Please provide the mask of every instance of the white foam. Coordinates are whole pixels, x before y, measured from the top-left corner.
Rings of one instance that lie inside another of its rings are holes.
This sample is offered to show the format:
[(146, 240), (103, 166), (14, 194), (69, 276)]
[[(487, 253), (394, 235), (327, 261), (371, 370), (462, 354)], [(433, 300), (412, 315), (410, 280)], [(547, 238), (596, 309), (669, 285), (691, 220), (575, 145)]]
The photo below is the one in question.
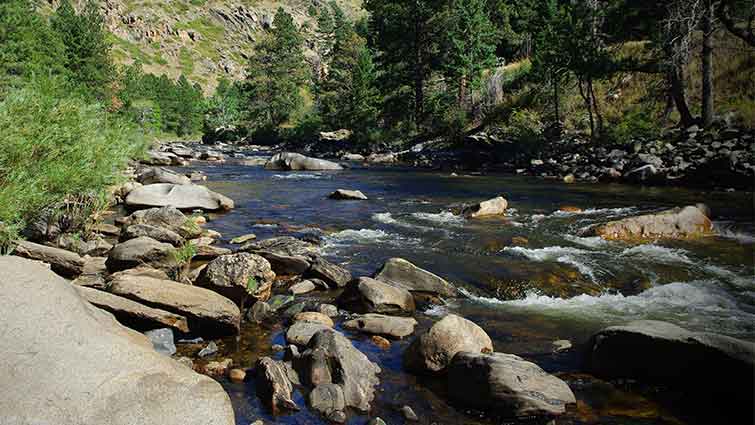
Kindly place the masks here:
[[(547, 313), (594, 320), (609, 323), (620, 323), (633, 320), (645, 319), (668, 320), (684, 327), (735, 334), (752, 332), (742, 326), (752, 327), (755, 320), (755, 315), (742, 310), (736, 300), (717, 286), (715, 281), (706, 280), (686, 283), (672, 283), (653, 287), (637, 295), (631, 296), (624, 296), (620, 294), (606, 294), (598, 296), (582, 295), (566, 299), (530, 293), (524, 299), (498, 302), (509, 307), (522, 308)], [(485, 298), (478, 301), (486, 302)]]
[(372, 219), (378, 222), (386, 224), (398, 224), (398, 221), (394, 218), (390, 212), (387, 212), (383, 213), (376, 213), (372, 215)]
[(522, 247), (505, 247), (502, 251), (512, 253), (523, 256), (533, 261), (544, 262), (552, 261), (573, 266), (582, 274), (595, 281), (596, 279), (593, 261), (589, 257), (590, 251), (586, 251), (578, 248), (554, 246), (535, 249), (530, 249)]
[(412, 217), (422, 220), (427, 221), (438, 224), (447, 225), (462, 225), (466, 220), (462, 217), (455, 215), (449, 211), (443, 211), (439, 213), (424, 213), (420, 212), (416, 213), (411, 213)]
[(421, 242), (418, 239), (406, 237), (377, 229), (362, 229), (358, 230), (348, 229), (326, 236), (325, 239), (325, 247), (343, 246), (354, 245), (388, 244), (397, 246), (409, 244), (415, 245)]
[(636, 211), (636, 207), (624, 207), (620, 208), (590, 208), (582, 210), (576, 211), (563, 211), (559, 210), (552, 213), (552, 216), (559, 217), (566, 217), (578, 215), (602, 215), (608, 217), (612, 217), (624, 215), (631, 213)]
[(274, 179), (281, 179), (288, 180), (286, 179), (295, 180), (318, 179), (320, 179), (326, 176), (321, 174), (311, 173), (290, 173), (288, 174), (276, 174), (271, 177)]
[(669, 248), (653, 244), (645, 244), (626, 249), (619, 254), (620, 257), (630, 257), (634, 259), (646, 261), (655, 263), (670, 264), (678, 263), (691, 264), (692, 260), (686, 255), (686, 251), (682, 249)]
[(715, 232), (721, 237), (728, 239), (734, 240), (742, 244), (755, 244), (755, 236), (751, 234), (731, 228), (728, 223), (722, 222), (714, 222), (714, 228)]
[(595, 249), (604, 247), (610, 245), (610, 242), (598, 236), (592, 237), (581, 237), (567, 234), (564, 237), (567, 241), (590, 248), (594, 248)]
[(277, 224), (273, 224), (257, 223), (259, 224), (254, 224), (250, 227), (259, 228), (276, 228), (280, 226)]

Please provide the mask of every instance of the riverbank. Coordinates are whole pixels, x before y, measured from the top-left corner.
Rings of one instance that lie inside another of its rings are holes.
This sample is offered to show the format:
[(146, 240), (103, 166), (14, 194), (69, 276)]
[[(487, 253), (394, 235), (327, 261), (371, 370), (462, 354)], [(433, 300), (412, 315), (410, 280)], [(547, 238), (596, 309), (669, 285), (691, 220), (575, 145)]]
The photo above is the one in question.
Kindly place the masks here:
[[(707, 193), (677, 189), (645, 190), (619, 185), (566, 184), (515, 176), (470, 176), (373, 166), (331, 171), (265, 169), (272, 152), (263, 147), (183, 145), (165, 145), (163, 152), (151, 152), (148, 162), (176, 168), (135, 167), (135, 181), (117, 192), (128, 211), (115, 207), (100, 234), (114, 246), (97, 253), (99, 261), (81, 255), (55, 267), (82, 264), (87, 270), (102, 259), (105, 267), (78, 277), (73, 283), (90, 287), (89, 296), (107, 294), (109, 307), (123, 324), (138, 326), (124, 311), (123, 299), (161, 311), (156, 317), (172, 326), (177, 360), (215, 378), (227, 390), (238, 423), (326, 423), (326, 418), (362, 424), (380, 417), (388, 424), (405, 423), (407, 405), (423, 422), (496, 424), (514, 411), (492, 412), (448, 388), (482, 388), (479, 382), (503, 383), (502, 374), (487, 375), (472, 385), (459, 382), (477, 361), (521, 369), (545, 386), (542, 395), (561, 400), (545, 416), (560, 415), (557, 423), (592, 423), (622, 419), (631, 423), (700, 423), (692, 400), (676, 390), (665, 392), (667, 398), (652, 395), (671, 381), (625, 385), (608, 377), (617, 372), (584, 366), (582, 348), (590, 346), (590, 337), (608, 326), (655, 318), (682, 325), (691, 332), (663, 328), (668, 339), (695, 337), (700, 330), (755, 340), (755, 330), (741, 325), (747, 322), (748, 243), (722, 235), (723, 227), (742, 236), (753, 230), (738, 193)], [(702, 239), (628, 243), (604, 241), (579, 233), (581, 228), (694, 203), (704, 200), (715, 214), (714, 233)], [(478, 337), (464, 349), (478, 352), (476, 360), (461, 359), (450, 367), (448, 375), (426, 374), (406, 357), (426, 335), (447, 335), (434, 327), (451, 314), (463, 318), (450, 329), (468, 329)], [(167, 185), (207, 187), (216, 207), (187, 205), (185, 214), (135, 200), (131, 192)], [(487, 218), (468, 218), (452, 213), (501, 192), (504, 187), (508, 207)], [(331, 367), (320, 369), (314, 353), (324, 351), (329, 363), (347, 361), (348, 378), (365, 396), (345, 399), (355, 387), (335, 379)], [(343, 201), (328, 198), (336, 189), (359, 189), (368, 200)], [(201, 290), (210, 304), (202, 303), (203, 316), (188, 309), (187, 293)], [(186, 245), (194, 245), (193, 260), (182, 268), (168, 251), (183, 251)], [(416, 266), (402, 272), (386, 271), (393, 257), (405, 258)], [(346, 339), (312, 341), (313, 335), (332, 328)], [(513, 359), (487, 354), (491, 351), (519, 356), (544, 371)], [(661, 325), (633, 325), (631, 333), (644, 334)], [(688, 347), (681, 346), (674, 359), (693, 357)], [(330, 374), (332, 382), (311, 383), (310, 378)], [(363, 300), (385, 291), (380, 302)], [(237, 308), (245, 295), (251, 308)], [(172, 291), (167, 299), (156, 288)], [(153, 343), (164, 345), (165, 339), (153, 337)], [(741, 290), (728, 292), (729, 285), (739, 285)], [(146, 262), (152, 269), (132, 267)]]
[(703, 130), (696, 125), (684, 130), (674, 129), (655, 139), (635, 139), (623, 144), (597, 144), (580, 135), (568, 135), (545, 142), (533, 141), (529, 144), (509, 138), (505, 133), (481, 132), (467, 137), (462, 143), (452, 144), (438, 140), (409, 145), (395, 151), (375, 152), (356, 151), (345, 139), (322, 138), (317, 142), (302, 145), (298, 144), (281, 148), (298, 150), (306, 154), (342, 160), (364, 160), (369, 163), (396, 164), (453, 172), (504, 172), (572, 182), (611, 182), (657, 186), (686, 187), (717, 189), (753, 190), (755, 183), (755, 131), (718, 122), (715, 126)]

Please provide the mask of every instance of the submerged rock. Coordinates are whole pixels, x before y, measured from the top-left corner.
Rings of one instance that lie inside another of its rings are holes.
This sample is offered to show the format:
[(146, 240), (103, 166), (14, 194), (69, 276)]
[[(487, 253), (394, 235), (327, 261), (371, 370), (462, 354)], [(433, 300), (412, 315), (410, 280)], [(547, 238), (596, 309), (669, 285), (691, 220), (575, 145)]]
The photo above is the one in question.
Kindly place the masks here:
[(309, 157), (296, 153), (285, 152), (274, 155), (265, 165), (266, 169), (274, 170), (295, 171), (319, 171), (342, 170), (343, 168), (338, 164), (330, 161)]
[(441, 296), (454, 297), (459, 295), (458, 290), (452, 285), (440, 277), (428, 271), (421, 269), (408, 261), (400, 258), (392, 258), (387, 260), (374, 277), (374, 279), (388, 284), (397, 287), (405, 289), (411, 292), (427, 293)]
[(491, 340), (484, 330), (474, 323), (457, 315), (449, 314), (430, 328), (428, 332), (416, 339), (409, 347), (404, 354), (405, 365), (407, 369), (417, 373), (436, 372), (442, 371), (449, 365), (456, 354), (462, 351), (473, 353), (491, 353), (493, 349)]
[(506, 416), (515, 417), (554, 416), (563, 414), (568, 404), (576, 403), (575, 397), (568, 385), (560, 379), (545, 372), (537, 365), (514, 355), (499, 353), (488, 354), (459, 352), (454, 357), (448, 368), (448, 388), (450, 397), (465, 406), (495, 411)]
[(234, 208), (234, 203), (231, 199), (210, 190), (203, 186), (195, 185), (178, 185), (167, 183), (160, 183), (139, 187), (132, 191), (126, 196), (125, 204), (130, 207), (144, 208), (172, 206), (181, 210), (189, 210), (200, 209), (210, 211), (229, 210)]
[(712, 235), (713, 227), (709, 218), (697, 206), (688, 206), (683, 208), (677, 208), (659, 213), (626, 218), (601, 225), (592, 229), (587, 233), (610, 240), (617, 239), (625, 240), (657, 238), (692, 238)]
[[(0, 257), (0, 296), (3, 306), (0, 310), (0, 321), (3, 325), (8, 343), (0, 344), (0, 375), (13, 379), (0, 379), (0, 411), (5, 422), (23, 424), (135, 425), (140, 424), (189, 425), (231, 425), (236, 422), (228, 395), (217, 382), (194, 372), (168, 357), (158, 354), (145, 336), (122, 326), (108, 313), (94, 307), (80, 297), (74, 287), (39, 263), (15, 257)], [(33, 367), (29, 364), (33, 352)]]

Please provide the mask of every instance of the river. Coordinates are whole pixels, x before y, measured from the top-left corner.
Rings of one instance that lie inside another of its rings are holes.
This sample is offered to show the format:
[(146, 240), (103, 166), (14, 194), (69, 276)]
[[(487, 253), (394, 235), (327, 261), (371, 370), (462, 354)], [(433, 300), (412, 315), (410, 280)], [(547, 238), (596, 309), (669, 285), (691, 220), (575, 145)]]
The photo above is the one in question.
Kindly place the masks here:
[[(466, 297), (418, 314), (418, 334), (445, 313), (456, 313), (479, 324), (492, 337), (496, 351), (519, 354), (569, 382), (580, 403), (556, 423), (597, 423), (652, 424), (700, 422), (653, 389), (607, 384), (579, 374), (578, 350), (554, 354), (552, 341), (567, 339), (577, 346), (600, 328), (637, 319), (660, 319), (694, 330), (712, 331), (755, 342), (755, 279), (753, 275), (755, 234), (752, 193), (707, 192), (672, 188), (646, 188), (614, 184), (566, 184), (529, 177), (498, 175), (461, 175), (396, 168), (354, 168), (338, 172), (282, 172), (229, 164), (197, 166), (208, 175), (207, 187), (235, 199), (236, 210), (213, 218), (207, 226), (222, 233), (226, 239), (252, 232), (260, 239), (280, 235), (306, 236), (320, 240), (324, 254), (356, 275), (372, 275), (388, 257), (402, 257), (443, 277), (460, 288)], [(357, 346), (383, 369), (380, 388), (371, 416), (380, 416), (389, 424), (404, 423), (397, 408), (407, 403), (419, 414), (421, 424), (494, 424), (497, 420), (447, 404), (441, 383), (404, 374), (400, 355), (411, 339), (394, 343), (389, 351), (381, 351), (362, 335), (349, 335)], [(695, 241), (660, 241), (637, 245), (579, 236), (584, 228), (609, 220), (703, 201), (712, 209), (718, 236)], [(258, 418), (289, 424), (324, 423), (317, 415), (305, 411), (273, 419), (255, 397), (253, 385), (225, 382), (241, 425)], [(224, 344), (225, 354), (248, 367), (260, 355), (270, 354), (270, 344), (283, 343), (282, 327), (265, 328), (245, 323), (241, 342)], [(509, 201), (509, 212), (504, 218), (466, 220), (450, 213), (459, 205), (487, 199), (501, 194)], [(370, 201), (333, 201), (326, 195), (339, 188), (362, 190)], [(350, 423), (364, 424), (367, 416), (350, 415)], [(560, 211), (565, 207), (577, 207), (581, 211)], [(307, 405), (301, 395), (297, 394), (299, 406)]]

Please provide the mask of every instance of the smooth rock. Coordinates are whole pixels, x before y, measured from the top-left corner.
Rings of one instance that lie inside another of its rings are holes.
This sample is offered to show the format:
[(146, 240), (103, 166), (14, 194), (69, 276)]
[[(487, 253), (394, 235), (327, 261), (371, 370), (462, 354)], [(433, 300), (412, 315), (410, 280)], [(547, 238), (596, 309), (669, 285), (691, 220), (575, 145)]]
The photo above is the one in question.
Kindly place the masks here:
[(306, 274), (311, 277), (324, 281), (334, 288), (337, 287), (344, 287), (353, 278), (350, 272), (342, 267), (334, 264), (319, 256), (312, 259), (310, 263), (310, 267)]
[(202, 358), (211, 356), (216, 354), (219, 350), (218, 346), (217, 345), (214, 341), (211, 341), (208, 345), (202, 348), (198, 353), (198, 357)]
[(347, 329), (373, 334), (386, 335), (398, 338), (402, 338), (412, 334), (418, 322), (414, 318), (398, 317), (375, 314), (365, 314), (343, 323), (343, 327)]
[[(94, 307), (79, 296), (75, 288), (41, 264), (15, 257), (0, 257), (0, 305), (0, 318), (8, 344), (0, 344), (0, 385), (0, 410), (5, 424), (147, 425), (235, 425), (234, 413), (228, 395), (219, 384), (209, 378), (199, 375), (170, 358), (158, 354), (145, 336), (122, 326), (108, 313)], [(29, 353), (33, 353), (33, 367), (30, 362)]]
[(209, 245), (201, 244), (203, 245), (195, 245), (195, 252), (192, 260), (205, 261), (210, 261), (223, 256), (231, 255), (233, 253), (230, 249)]
[(174, 254), (175, 248), (170, 244), (162, 243), (147, 237), (139, 237), (118, 244), (110, 251), (106, 264), (109, 271), (114, 272), (136, 267), (146, 265), (159, 269), (173, 269), (176, 265)]
[(489, 353), (493, 351), (492, 341), (482, 328), (470, 321), (457, 315), (449, 314), (430, 328), (428, 332), (413, 341), (404, 354), (405, 367), (409, 370), (417, 373), (436, 372), (444, 371), (457, 353), (463, 351), (474, 353)]
[(245, 370), (236, 368), (237, 369), (231, 369), (229, 372), (229, 378), (232, 382), (237, 383), (243, 383), (245, 380), (247, 375)]
[(155, 308), (152, 308), (129, 299), (96, 289), (85, 287), (75, 287), (81, 297), (97, 307), (112, 313), (119, 322), (123, 325), (139, 331), (146, 331), (158, 328), (167, 327), (174, 329), (179, 332), (186, 333), (189, 331), (188, 323), (186, 317)]
[(342, 387), (335, 384), (330, 383), (317, 385), (309, 394), (309, 402), (312, 409), (319, 412), (325, 416), (328, 417), (336, 412), (342, 412), (345, 407), (345, 399)]
[(428, 271), (421, 269), (408, 261), (400, 258), (392, 258), (387, 260), (374, 277), (377, 280), (413, 292), (428, 293), (441, 296), (454, 297), (459, 295), (458, 290), (452, 285), (440, 277)]
[(230, 242), (232, 244), (243, 244), (256, 239), (256, 235), (254, 234), (247, 234), (232, 239)]
[(192, 184), (192, 180), (185, 176), (165, 169), (160, 167), (148, 167), (141, 170), (137, 175), (136, 180), (143, 185), (148, 185), (160, 183), (167, 183), (179, 185), (188, 185)]
[(385, 338), (378, 335), (373, 335), (371, 338), (372, 343), (378, 347), (384, 350), (386, 350), (390, 349), (391, 343), (390, 341)]
[(419, 418), (418, 418), (416, 414), (411, 407), (405, 405), (405, 406), (401, 407), (400, 411), (404, 417), (407, 421), (418, 421)]
[(64, 277), (76, 277), (82, 273), (86, 261), (76, 253), (57, 248), (26, 241), (19, 241), (16, 246), (12, 254), (22, 257), (43, 262), (48, 263), (53, 271)]
[(314, 334), (322, 330), (331, 329), (331, 326), (329, 326), (319, 323), (304, 321), (299, 321), (290, 326), (286, 332), (286, 341), (290, 344), (294, 344), (300, 346), (307, 346)]
[(475, 218), (500, 215), (504, 214), (508, 204), (505, 198), (499, 196), (499, 197), (484, 201), (466, 208), (462, 212), (463, 215), (468, 218)]
[(365, 277), (361, 277), (348, 284), (346, 288), (337, 301), (339, 305), (346, 309), (360, 314), (369, 313), (400, 314), (411, 314), (416, 310), (414, 299), (408, 290), (373, 279)]
[(197, 237), (202, 233), (202, 229), (192, 222), (191, 219), (176, 208), (168, 205), (167, 207), (153, 208), (137, 211), (125, 218), (125, 225), (144, 224), (160, 228), (168, 229), (178, 234), (185, 239), (191, 239)]
[(567, 405), (576, 403), (575, 396), (567, 384), (560, 379), (543, 371), (539, 366), (514, 355), (499, 353), (487, 354), (458, 352), (448, 368), (448, 388), (450, 397), (465, 406), (494, 411), (512, 417), (535, 417), (544, 416), (551, 417), (563, 414)]
[(229, 210), (234, 208), (234, 203), (231, 199), (210, 190), (203, 186), (195, 185), (178, 185), (166, 183), (160, 183), (137, 188), (128, 194), (125, 200), (126, 205), (132, 207), (145, 208), (171, 206), (181, 210), (189, 210), (200, 209), (210, 211)]
[(184, 244), (185, 240), (177, 233), (169, 229), (154, 226), (146, 224), (134, 224), (125, 228), (122, 233), (120, 240), (125, 241), (141, 237), (147, 237), (160, 242), (170, 243), (171, 245), (178, 246)]
[(319, 323), (332, 328), (335, 325), (331, 318), (321, 313), (317, 312), (302, 312), (297, 314), (293, 318), (293, 322), (298, 322), (302, 321), (314, 323)]
[(599, 236), (604, 239), (613, 240), (617, 239), (622, 240), (665, 238), (692, 238), (713, 235), (713, 227), (709, 218), (705, 216), (701, 210), (693, 205), (682, 208), (677, 208), (659, 213), (630, 217), (606, 223), (590, 230), (588, 234)]
[(190, 332), (208, 335), (236, 335), (239, 331), (241, 314), (238, 307), (230, 300), (208, 289), (147, 277), (122, 275), (110, 281), (110, 291), (114, 294), (119, 295), (150, 306), (179, 314), (188, 318)]
[(317, 307), (317, 311), (327, 316), (332, 318), (334, 317), (338, 317), (340, 314), (338, 309), (335, 305), (329, 304), (321, 304)]
[(327, 196), (331, 199), (340, 200), (368, 200), (367, 196), (362, 193), (361, 191), (357, 190), (351, 190), (339, 189)]
[(315, 283), (310, 280), (306, 280), (297, 283), (288, 288), (289, 292), (293, 295), (299, 295), (308, 293), (314, 291), (316, 287)]
[(271, 170), (298, 171), (321, 171), (342, 170), (343, 168), (338, 164), (333, 162), (315, 158), (307, 157), (297, 153), (284, 152), (275, 155), (265, 164), (265, 168)]
[(217, 377), (226, 377), (233, 363), (232, 359), (224, 359), (222, 360), (209, 362), (202, 368), (202, 372), (207, 375)]

